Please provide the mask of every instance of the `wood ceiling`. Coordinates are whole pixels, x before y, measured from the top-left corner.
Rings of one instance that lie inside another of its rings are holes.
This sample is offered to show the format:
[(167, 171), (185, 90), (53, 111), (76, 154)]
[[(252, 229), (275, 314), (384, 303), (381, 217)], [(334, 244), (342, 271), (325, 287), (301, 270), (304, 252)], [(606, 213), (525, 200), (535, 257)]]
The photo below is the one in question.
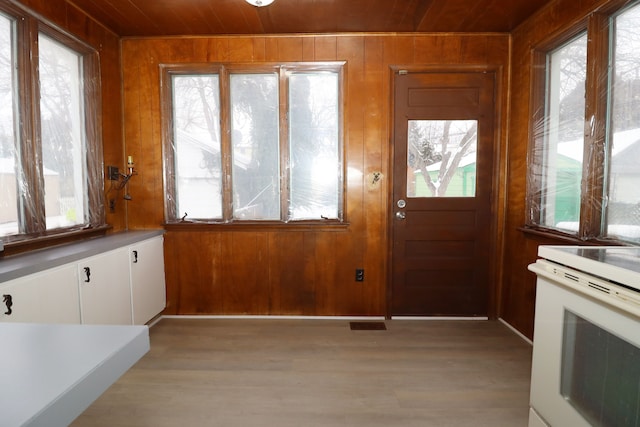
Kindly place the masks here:
[(213, 35), (220, 34), (271, 34), (363, 32), (509, 32), (551, 0), (277, 0), (269, 6), (258, 8), (250, 5), (243, 0), (69, 0), (119, 36)]

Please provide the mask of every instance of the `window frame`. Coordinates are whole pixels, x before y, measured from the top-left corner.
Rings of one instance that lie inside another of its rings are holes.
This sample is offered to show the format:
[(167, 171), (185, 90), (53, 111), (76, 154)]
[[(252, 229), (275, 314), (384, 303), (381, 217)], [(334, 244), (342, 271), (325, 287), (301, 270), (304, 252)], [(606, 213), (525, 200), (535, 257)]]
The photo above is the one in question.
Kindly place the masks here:
[[(607, 141), (609, 128), (611, 124), (609, 119), (611, 75), (609, 71), (612, 38), (611, 31), (611, 21), (614, 16), (633, 4), (627, 0), (618, 0), (590, 15), (564, 31), (552, 35), (532, 50), (531, 108), (532, 118), (530, 122), (527, 171), (526, 210), (525, 229), (546, 235), (553, 235), (559, 238), (599, 244), (639, 244), (616, 237), (606, 236), (606, 200), (607, 160), (610, 155), (610, 148)], [(574, 233), (540, 224), (541, 207), (543, 196), (542, 180), (544, 163), (542, 158), (544, 150), (540, 149), (545, 143), (545, 127), (539, 124), (545, 123), (546, 117), (547, 58), (550, 53), (584, 32), (587, 34), (587, 55), (584, 146), (582, 173), (579, 226), (578, 231)]]
[[(13, 253), (12, 247), (17, 252), (44, 247), (56, 243), (75, 240), (78, 235), (102, 234), (107, 228), (103, 197), (104, 180), (103, 169), (101, 76), (98, 52), (92, 47), (53, 25), (40, 19), (27, 9), (16, 5), (0, 5), (0, 13), (13, 20), (14, 54), (17, 69), (14, 83), (15, 104), (14, 122), (19, 122), (14, 142), (16, 146), (15, 157), (17, 163), (16, 182), (28, 188), (28, 192), (18, 193), (18, 233), (0, 236), (5, 245), (5, 252)], [(82, 61), (81, 72), (82, 84), (81, 91), (84, 123), (83, 134), (85, 146), (84, 159), (86, 171), (84, 182), (84, 195), (87, 211), (84, 222), (72, 226), (47, 229), (44, 196), (44, 179), (41, 148), (40, 96), (38, 38), (40, 33), (74, 51)]]
[[(283, 228), (294, 227), (298, 229), (305, 226), (315, 229), (319, 226), (340, 227), (348, 225), (346, 218), (346, 174), (344, 126), (345, 104), (345, 61), (326, 62), (204, 63), (160, 64), (162, 133), (163, 145), (165, 200), (165, 227), (173, 228), (185, 226), (194, 227), (224, 226), (232, 229), (263, 227)], [(338, 138), (341, 173), (339, 184), (339, 197), (338, 218), (333, 219), (303, 220), (288, 219), (289, 203), (290, 161), (288, 116), (289, 106), (288, 73), (321, 72), (335, 72), (338, 76), (338, 127)], [(233, 218), (232, 189), (232, 143), (230, 135), (231, 124), (230, 99), (230, 74), (265, 74), (270, 72), (277, 73), (279, 84), (279, 142), (280, 220), (245, 220)], [(222, 219), (191, 219), (183, 217), (177, 212), (173, 112), (173, 75), (215, 74), (219, 75), (221, 147), (222, 176), (231, 176), (222, 180)]]

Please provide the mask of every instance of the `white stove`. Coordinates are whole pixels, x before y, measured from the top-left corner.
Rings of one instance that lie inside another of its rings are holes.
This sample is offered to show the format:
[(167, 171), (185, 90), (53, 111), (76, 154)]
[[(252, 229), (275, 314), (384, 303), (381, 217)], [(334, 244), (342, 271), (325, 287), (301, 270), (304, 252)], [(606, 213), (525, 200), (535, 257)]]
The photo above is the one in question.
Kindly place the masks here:
[(640, 426), (640, 247), (539, 246), (539, 259), (528, 268), (538, 276), (537, 283), (529, 426), (576, 427), (596, 426), (601, 427)]

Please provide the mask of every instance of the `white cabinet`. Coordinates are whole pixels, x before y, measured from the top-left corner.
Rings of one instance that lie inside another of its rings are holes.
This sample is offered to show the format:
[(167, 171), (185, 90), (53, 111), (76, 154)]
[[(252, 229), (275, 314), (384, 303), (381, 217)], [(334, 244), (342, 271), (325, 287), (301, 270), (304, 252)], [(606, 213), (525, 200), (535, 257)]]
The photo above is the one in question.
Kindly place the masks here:
[(163, 243), (163, 236), (157, 232), (134, 231), (121, 233), (46, 250), (4, 259), (0, 263), (0, 322), (78, 323), (89, 324), (144, 324), (163, 311), (166, 301)]
[(65, 323), (80, 323), (80, 305), (75, 264), (70, 264), (22, 277), (0, 284), (0, 321), (15, 322)]
[(121, 248), (81, 260), (77, 265), (78, 272), (81, 307), (81, 319), (83, 324), (132, 324), (131, 301), (128, 261), (128, 248)]
[(25, 278), (21, 278), (5, 283), (0, 286), (0, 295), (2, 299), (0, 319), (6, 322), (22, 322), (37, 321), (39, 306), (38, 289), (37, 282)]
[(131, 288), (133, 323), (139, 325), (144, 324), (164, 310), (166, 303), (166, 295), (164, 269), (163, 238), (160, 236), (155, 238), (140, 242), (129, 247), (129, 253)]
[(35, 278), (36, 281), (40, 281), (41, 285), (39, 289), (40, 305), (40, 310), (41, 316), (38, 322), (49, 323), (80, 323), (80, 313), (79, 290), (77, 284), (77, 277), (74, 263), (64, 266), (46, 271), (42, 273), (43, 278)]

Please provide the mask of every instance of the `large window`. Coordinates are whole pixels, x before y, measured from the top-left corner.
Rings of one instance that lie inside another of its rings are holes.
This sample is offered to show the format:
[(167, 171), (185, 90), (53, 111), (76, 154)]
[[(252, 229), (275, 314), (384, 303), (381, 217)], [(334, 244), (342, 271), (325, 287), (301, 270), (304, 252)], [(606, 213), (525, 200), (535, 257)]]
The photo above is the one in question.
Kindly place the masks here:
[(584, 33), (558, 48), (547, 54), (547, 83), (545, 113), (545, 120), (535, 125), (543, 127), (545, 139), (539, 154), (543, 165), (541, 180), (542, 184), (540, 220), (541, 225), (577, 232), (580, 215), (581, 184), (583, 164), (587, 53), (587, 35)]
[(598, 240), (609, 239), (640, 243), (640, 158), (640, 25), (640, 5), (636, 4), (606, 16), (594, 14), (583, 30), (537, 54), (537, 79), (534, 85), (534, 119), (533, 130), (534, 142), (530, 153), (528, 199), (528, 224), (575, 236), (583, 240)]
[(8, 17), (0, 14), (0, 236), (19, 232), (18, 223), (18, 204), (15, 159), (17, 135), (15, 126), (16, 108), (15, 104), (17, 83), (13, 73), (16, 61), (14, 41), (15, 21)]
[(168, 222), (213, 222), (256, 221), (341, 221), (343, 217), (342, 105), (342, 63), (235, 66), (230, 65), (180, 66), (163, 66), (163, 86), (166, 183), (167, 192), (166, 215)]
[(0, 12), (0, 238), (7, 242), (104, 225), (104, 212), (102, 205), (102, 159), (97, 109), (99, 105), (99, 74), (97, 70), (97, 54), (85, 45), (43, 24), (19, 9), (8, 7)]
[(640, 4), (620, 13), (612, 18), (611, 32), (612, 44), (612, 69), (610, 77), (610, 114), (608, 140), (608, 159), (606, 175), (606, 213), (605, 230), (606, 236), (628, 238), (640, 243), (640, 25)]

